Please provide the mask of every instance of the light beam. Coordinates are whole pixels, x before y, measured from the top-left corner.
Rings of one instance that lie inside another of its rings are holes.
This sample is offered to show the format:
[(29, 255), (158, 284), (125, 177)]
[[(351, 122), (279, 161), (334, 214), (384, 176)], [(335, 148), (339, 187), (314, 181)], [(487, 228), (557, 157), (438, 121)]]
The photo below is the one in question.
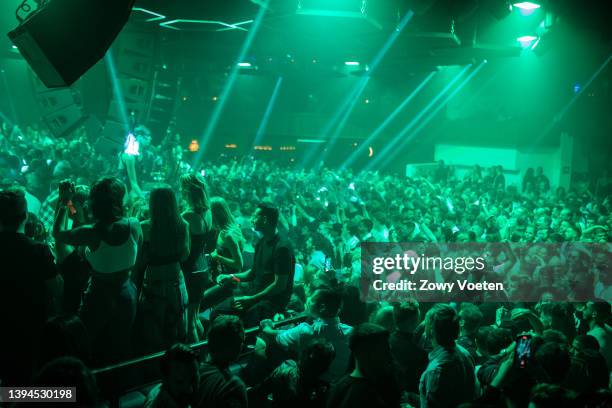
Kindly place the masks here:
[(123, 122), (126, 133), (130, 131), (130, 122), (127, 115), (127, 111), (124, 98), (122, 92), (120, 83), (118, 79), (113, 57), (112, 55), (112, 51), (109, 49), (105, 56), (105, 62), (109, 71), (111, 81), (113, 88), (119, 107), (122, 122)]
[(396, 108), (360, 145), (339, 168), (344, 169), (348, 167), (363, 153), (367, 145), (368, 147), (378, 136), (390, 122), (394, 119), (435, 75), (436, 71), (429, 74), (411, 93), (408, 97), (401, 102)]
[[(403, 30), (410, 21), (414, 15), (413, 11), (409, 10), (396, 27), (368, 66), (368, 68), (358, 82), (348, 98), (346, 99), (341, 108), (333, 118), (331, 124), (325, 127), (331, 130), (337, 118), (342, 115), (340, 122), (329, 139), (330, 144), (320, 157), (322, 162), (331, 151), (344, 127), (362, 93), (366, 87), (369, 80), (372, 74), (378, 66), (386, 54), (395, 42)], [(313, 150), (305, 157), (304, 164), (306, 165), (317, 151)], [(327, 130), (323, 135), (327, 138)]]
[(421, 123), (418, 127), (414, 129), (411, 133), (400, 142), (401, 143), (389, 159), (390, 160), (408, 144), (438, 113), (441, 109), (445, 107), (451, 99), (455, 97), (461, 90), (472, 78), (478, 74), (485, 64), (485, 62), (481, 62), (449, 95), (445, 98), (443, 102), (438, 105)]
[(378, 155), (376, 159), (369, 163), (363, 171), (368, 170), (378, 164), (379, 161), (383, 158), (388, 158), (393, 151), (397, 152), (396, 149), (401, 140), (419, 121), (450, 89), (463, 75), (472, 65), (471, 64), (464, 67), (424, 108), (392, 139)]
[(258, 145), (262, 138), (267, 126), (268, 121), (272, 111), (275, 104), (276, 99), (282, 83), (283, 79), (281, 76), (277, 80), (263, 117), (261, 121), (255, 138), (252, 146)]
[(265, 0), (260, 6), (258, 12), (236, 59), (236, 63), (232, 67), (231, 72), (225, 85), (219, 97), (219, 102), (216, 103), (204, 133), (200, 139), (200, 144), (201, 148), (195, 159), (195, 165), (197, 165), (201, 159), (202, 155), (206, 152), (211, 137), (215, 130), (226, 103), (229, 95), (234, 86), (239, 68), (237, 64), (244, 61), (248, 51), (253, 41), (269, 5), (270, 0)]
[(612, 55), (609, 55), (607, 58), (592, 75), (589, 79), (584, 86), (579, 89), (578, 88), (578, 92), (575, 91), (574, 95), (571, 99), (559, 112), (545, 129), (539, 137), (535, 139), (533, 145), (537, 144), (537, 142), (549, 134), (552, 130), (562, 119), (568, 111), (591, 84), (599, 75), (605, 68), (612, 59)]

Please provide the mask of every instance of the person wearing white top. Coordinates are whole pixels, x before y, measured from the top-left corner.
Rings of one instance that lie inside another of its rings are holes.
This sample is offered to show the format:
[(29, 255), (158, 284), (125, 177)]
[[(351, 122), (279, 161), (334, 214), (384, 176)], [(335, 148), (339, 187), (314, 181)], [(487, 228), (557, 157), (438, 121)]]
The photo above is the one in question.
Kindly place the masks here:
[(326, 380), (334, 381), (346, 374), (349, 366), (350, 352), (348, 339), (352, 330), (351, 326), (341, 323), (338, 317), (342, 302), (341, 295), (332, 289), (319, 289), (314, 294), (308, 309), (314, 320), (310, 323), (302, 323), (292, 328), (285, 330), (276, 330), (272, 328), (272, 322), (268, 320), (261, 321), (264, 337), (275, 342), (284, 349), (298, 354), (309, 345), (313, 339), (322, 338), (330, 342), (335, 350), (335, 357), (331, 364), (327, 373), (322, 377)]

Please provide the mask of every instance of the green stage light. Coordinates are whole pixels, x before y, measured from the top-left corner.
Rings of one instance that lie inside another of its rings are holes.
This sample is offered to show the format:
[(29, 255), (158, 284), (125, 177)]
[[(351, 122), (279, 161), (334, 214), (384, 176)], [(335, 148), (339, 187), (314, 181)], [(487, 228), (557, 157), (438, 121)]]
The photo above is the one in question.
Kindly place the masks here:
[(252, 66), (251, 63), (247, 62), (240, 62), (236, 65), (239, 67), (247, 68)]
[(539, 4), (531, 2), (517, 2), (519, 3), (514, 3), (513, 6), (518, 8), (522, 10), (533, 10), (537, 9), (541, 7)]
[(517, 38), (517, 42), (519, 42), (522, 48), (527, 48), (531, 47), (538, 38), (538, 37), (530, 35), (525, 35), (527, 36), (522, 36)]
[(533, 13), (533, 12), (541, 7), (539, 4), (531, 2), (520, 2), (518, 3), (514, 3), (513, 6), (514, 7), (518, 8), (520, 12), (523, 16), (527, 16)]
[(360, 64), (359, 62), (355, 61), (346, 61), (345, 64), (347, 66), (359, 66)]

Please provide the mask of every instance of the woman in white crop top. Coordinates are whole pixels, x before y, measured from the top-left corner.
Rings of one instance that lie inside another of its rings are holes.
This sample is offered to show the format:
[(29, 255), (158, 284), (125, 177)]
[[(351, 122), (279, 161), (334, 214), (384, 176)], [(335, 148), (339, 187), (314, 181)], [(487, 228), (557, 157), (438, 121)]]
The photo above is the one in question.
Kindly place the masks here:
[(75, 186), (69, 182), (60, 183), (60, 195), (53, 232), (56, 242), (77, 247), (85, 247), (85, 256), (89, 262), (93, 271), (79, 310), (79, 316), (87, 328), (92, 340), (92, 348), (97, 358), (95, 364), (106, 364), (128, 356), (132, 326), (135, 318), (137, 301), (136, 289), (130, 278), (130, 273), (135, 264), (142, 241), (142, 232), (138, 220), (124, 218), (124, 200), (126, 193), (125, 185), (118, 178), (102, 178), (94, 184), (89, 194), (89, 206), (94, 224), (77, 226), (69, 230), (64, 228), (64, 222)]

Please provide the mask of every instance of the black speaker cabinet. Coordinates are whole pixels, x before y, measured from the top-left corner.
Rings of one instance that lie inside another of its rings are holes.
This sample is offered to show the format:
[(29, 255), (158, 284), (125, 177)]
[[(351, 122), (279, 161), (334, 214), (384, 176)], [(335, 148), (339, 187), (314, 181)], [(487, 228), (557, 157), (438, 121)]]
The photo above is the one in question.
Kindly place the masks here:
[(8, 33), (10, 39), (43, 83), (50, 88), (70, 86), (98, 61), (102, 58), (127, 21), (135, 0), (52, 0), (34, 12), (14, 30)]

